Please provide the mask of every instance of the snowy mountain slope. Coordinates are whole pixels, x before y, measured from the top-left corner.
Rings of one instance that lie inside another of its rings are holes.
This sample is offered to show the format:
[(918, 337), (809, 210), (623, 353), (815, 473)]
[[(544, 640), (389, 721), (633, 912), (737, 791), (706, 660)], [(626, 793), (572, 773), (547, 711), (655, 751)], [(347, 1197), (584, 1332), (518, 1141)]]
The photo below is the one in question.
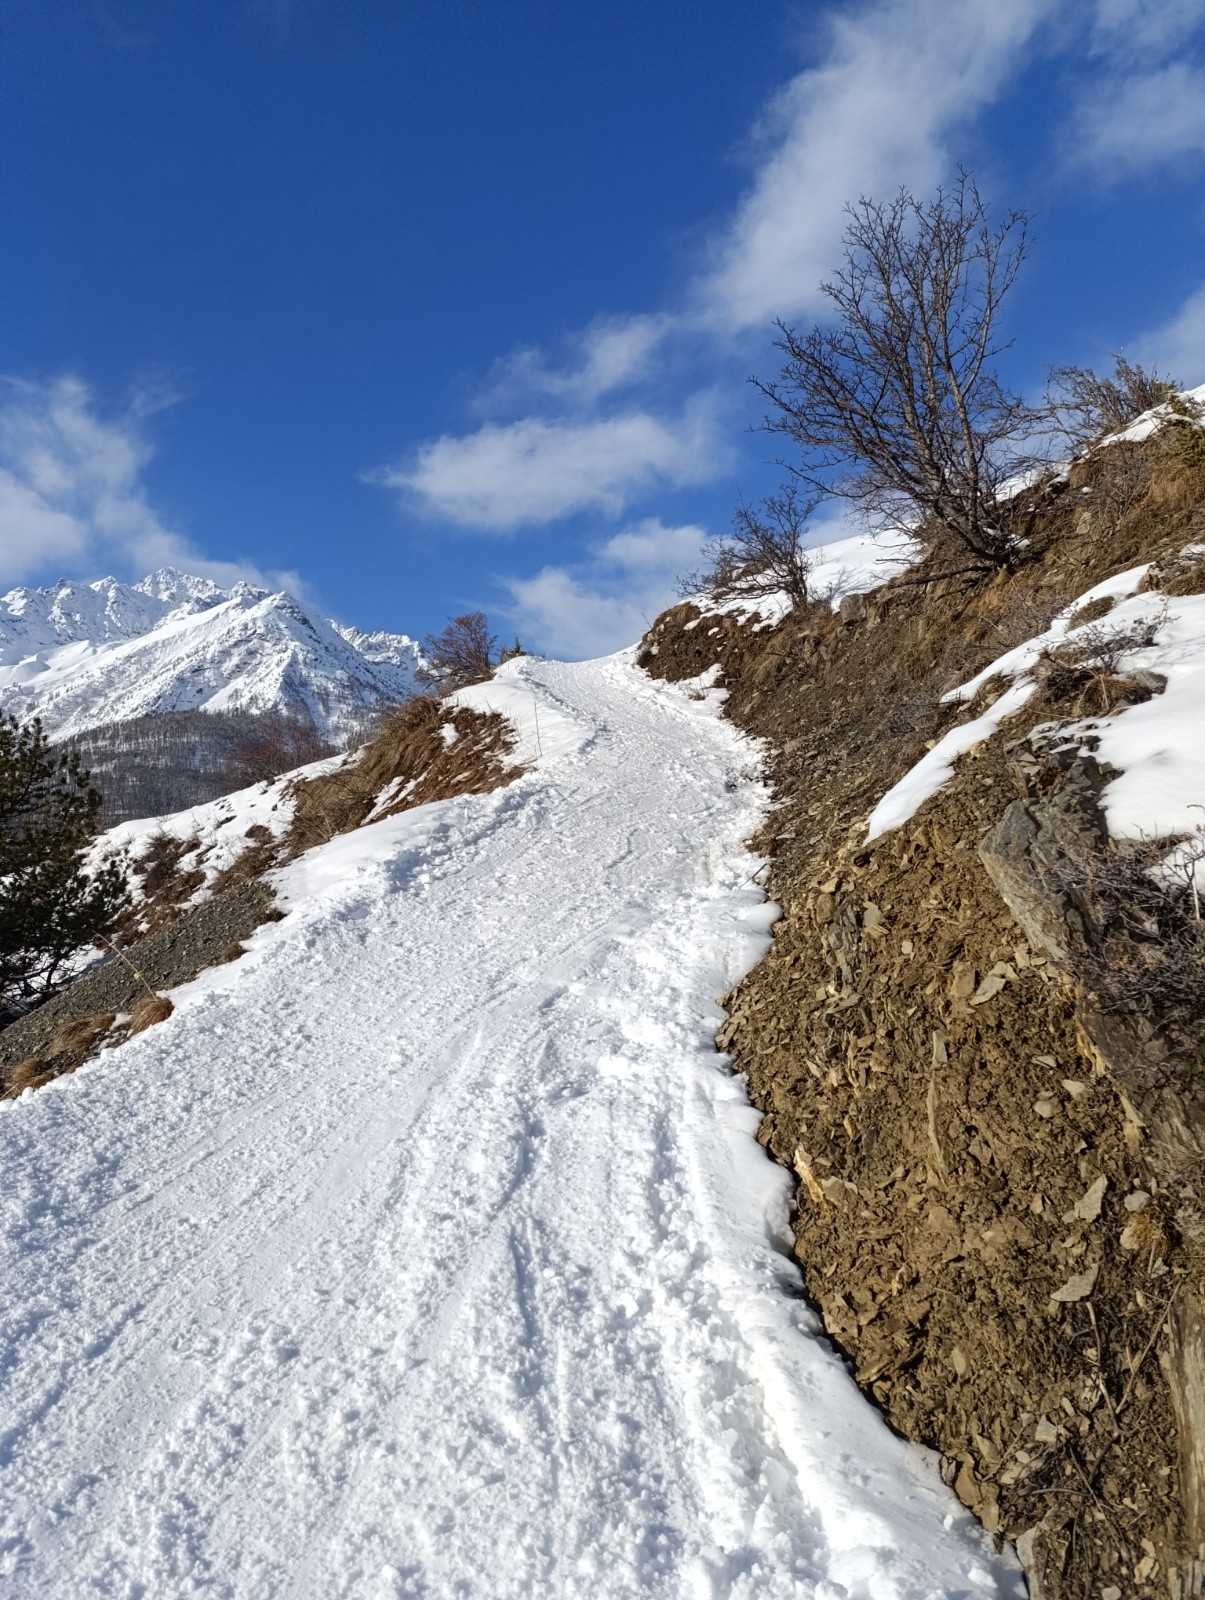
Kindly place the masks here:
[(367, 634), (334, 625), (293, 597), (241, 583), (226, 591), (206, 580), (164, 569), (130, 587), (107, 578), (91, 584), (62, 583), (52, 589), (16, 589), (0, 599), (0, 710), (41, 717), (54, 736), (65, 737), (99, 725), (157, 712), (205, 710), (283, 711), (312, 717), (320, 732), (337, 740), (356, 729), (359, 714), (385, 701), (396, 701), (412, 689), (419, 650), (405, 635)]
[(716, 716), (717, 695), (651, 683), (623, 657), (571, 666), (518, 660), (475, 694), (512, 714), (536, 767), (502, 792), (427, 806), (339, 838), (284, 869), (279, 886), (292, 915), (260, 932), (249, 955), (180, 991), (167, 1023), (0, 1112), (3, 1448), (0, 1452), (0, 1574), (22, 1600), (77, 1594), (251, 1597), (717, 1597), (909, 1600), (1021, 1594), (1020, 1581), (939, 1481), (934, 1460), (892, 1436), (819, 1334), (785, 1245), (788, 1183), (753, 1139), (758, 1120), (712, 1045), (717, 996), (764, 950), (769, 920), (744, 843), (766, 800), (749, 770), (757, 752)]

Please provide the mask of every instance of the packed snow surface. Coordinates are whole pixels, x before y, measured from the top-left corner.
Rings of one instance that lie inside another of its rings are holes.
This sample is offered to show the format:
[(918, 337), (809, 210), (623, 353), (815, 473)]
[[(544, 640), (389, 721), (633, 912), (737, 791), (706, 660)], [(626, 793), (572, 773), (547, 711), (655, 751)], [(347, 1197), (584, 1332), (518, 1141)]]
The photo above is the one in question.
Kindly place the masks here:
[(170, 1020), (1, 1111), (0, 1589), (19, 1597), (473, 1597), (913, 1600), (1022, 1595), (1021, 1581), (940, 1482), (934, 1458), (891, 1435), (821, 1336), (787, 1247), (788, 1181), (754, 1140), (758, 1119), (712, 1044), (719, 996), (765, 949), (771, 918), (744, 842), (765, 806), (752, 747), (719, 717), (716, 691), (653, 684), (624, 656), (573, 666), (518, 660), (471, 696), (514, 717), (533, 768), (504, 791), (424, 807), (336, 839), (281, 872), (286, 919), (261, 931), (246, 957), (177, 992)]
[(337, 740), (356, 730), (365, 711), (412, 692), (420, 650), (406, 635), (368, 633), (334, 624), (294, 597), (243, 583), (222, 590), (207, 579), (163, 569), (128, 587), (109, 577), (90, 583), (62, 582), (51, 588), (16, 588), (0, 598), (0, 709), (25, 717), (39, 715), (51, 736), (64, 737), (103, 724), (157, 713), (191, 711), (277, 711), (311, 720), (322, 734)]

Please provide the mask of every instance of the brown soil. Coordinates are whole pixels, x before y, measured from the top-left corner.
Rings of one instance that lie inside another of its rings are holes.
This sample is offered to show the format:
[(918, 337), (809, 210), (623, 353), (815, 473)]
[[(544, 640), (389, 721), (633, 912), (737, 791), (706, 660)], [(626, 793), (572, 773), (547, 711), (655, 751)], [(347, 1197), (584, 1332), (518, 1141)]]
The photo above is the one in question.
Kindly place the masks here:
[(1155, 557), (1181, 586), (1200, 564), (1178, 556), (1205, 495), (1200, 475), (1127, 454), (1080, 468), (1038, 508), (1029, 559), (1013, 576), (940, 578), (936, 557), (849, 608), (852, 622), (817, 606), (770, 630), (680, 605), (656, 620), (640, 658), (652, 674), (680, 680), (721, 662), (731, 717), (766, 742), (779, 804), (757, 845), (772, 859), (771, 895), (784, 908), (770, 955), (732, 994), (717, 1044), (731, 1053), (764, 1117), (760, 1138), (797, 1179), (796, 1243), (808, 1290), (863, 1386), (899, 1431), (942, 1451), (946, 1478), (994, 1534), (1020, 1540), (1033, 1594), (1057, 1600), (1114, 1590), (1127, 1597), (1174, 1593), (1184, 1543), (1174, 1407), (1163, 1373), (1172, 1296), (1196, 1274), (1153, 1175), (1135, 1111), (1083, 1033), (1075, 978), (1032, 949), (984, 870), (975, 846), (1024, 787), (1013, 757), (1031, 726), (1146, 697), (1150, 688), (1104, 674), (1050, 670), (1028, 708), (960, 762), (953, 779), (906, 826), (866, 846), (865, 814), (948, 726), (982, 710), (1001, 686), (987, 684), (973, 707), (942, 706), (939, 698), (1104, 576)]

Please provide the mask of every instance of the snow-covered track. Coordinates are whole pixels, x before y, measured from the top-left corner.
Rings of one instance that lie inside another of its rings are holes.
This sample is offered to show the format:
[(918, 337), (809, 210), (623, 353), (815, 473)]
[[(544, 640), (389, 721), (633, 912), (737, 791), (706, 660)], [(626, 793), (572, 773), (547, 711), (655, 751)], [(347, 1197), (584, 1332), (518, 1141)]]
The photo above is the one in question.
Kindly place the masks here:
[(157, 1029), (0, 1112), (3, 1224), (0, 1246), (0, 1590), (22, 1600), (80, 1597), (418, 1597), (814, 1596), (820, 1600), (1019, 1595), (1019, 1580), (940, 1483), (932, 1460), (891, 1436), (820, 1336), (785, 1246), (789, 1186), (755, 1141), (757, 1119), (712, 1046), (718, 996), (763, 950), (769, 920), (744, 843), (764, 804), (752, 750), (717, 714), (716, 698), (650, 682), (623, 656), (577, 666), (516, 660), (477, 695), (514, 716), (535, 768), (503, 792), (432, 805), (342, 837), (284, 870), (280, 891), (293, 913), (258, 934), (250, 954), (176, 994), (176, 1013)]

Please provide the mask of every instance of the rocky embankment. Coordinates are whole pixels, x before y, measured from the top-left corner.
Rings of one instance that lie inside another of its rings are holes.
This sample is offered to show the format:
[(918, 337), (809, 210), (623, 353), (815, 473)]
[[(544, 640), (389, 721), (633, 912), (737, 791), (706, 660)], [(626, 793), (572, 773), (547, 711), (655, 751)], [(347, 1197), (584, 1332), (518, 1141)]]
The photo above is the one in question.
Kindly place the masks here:
[(684, 679), (719, 662), (732, 718), (767, 742), (779, 804), (760, 844), (772, 861), (771, 895), (783, 908), (771, 954), (726, 1000), (729, 1016), (718, 1037), (765, 1115), (760, 1138), (797, 1179), (796, 1246), (811, 1296), (861, 1384), (901, 1432), (941, 1451), (946, 1478), (994, 1535), (1016, 1541), (1034, 1597), (1179, 1595), (1200, 1594), (1205, 1550), (1205, 1337), (1202, 1330), (1203, 1030), (1192, 1003), (1201, 970), (1164, 985), (1162, 931), (1117, 892), (1126, 861), (1108, 835), (1100, 797), (1113, 773), (1093, 756), (1092, 719), (1149, 701), (1163, 680), (1054, 652), (1038, 663), (1036, 693), (960, 756), (944, 784), (900, 824), (868, 837), (867, 815), (949, 730), (988, 712), (1006, 684), (990, 678), (968, 702), (943, 698), (1104, 578), (1152, 562), (1145, 583), (1178, 595), (1205, 592), (1205, 567), (1191, 541), (1201, 521), (1205, 484), (1152, 462), (1145, 499), (1110, 512), (1108, 460), (1081, 466), (1043, 504), (1027, 559), (1015, 574), (941, 579), (930, 562), (835, 610), (819, 603), (776, 624), (686, 603), (661, 616), (645, 638), (641, 660), (653, 675)]

